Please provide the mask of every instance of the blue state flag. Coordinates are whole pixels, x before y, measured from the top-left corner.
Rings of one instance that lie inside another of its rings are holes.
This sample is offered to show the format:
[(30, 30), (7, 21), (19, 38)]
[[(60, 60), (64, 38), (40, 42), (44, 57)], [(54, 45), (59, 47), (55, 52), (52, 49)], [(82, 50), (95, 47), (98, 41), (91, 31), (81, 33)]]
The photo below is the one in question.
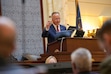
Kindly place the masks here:
[(75, 0), (76, 10), (76, 29), (79, 30), (79, 29), (82, 30), (82, 26), (81, 15), (80, 11), (79, 6), (78, 0)]

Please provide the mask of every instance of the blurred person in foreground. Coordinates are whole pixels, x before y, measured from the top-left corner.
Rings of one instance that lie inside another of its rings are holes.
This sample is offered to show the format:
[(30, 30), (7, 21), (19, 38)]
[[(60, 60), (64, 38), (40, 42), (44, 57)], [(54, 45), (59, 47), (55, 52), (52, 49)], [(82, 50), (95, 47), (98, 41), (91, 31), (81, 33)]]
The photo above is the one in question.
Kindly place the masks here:
[(99, 73), (91, 72), (92, 66), (92, 56), (89, 50), (84, 48), (79, 48), (75, 50), (71, 55), (71, 60), (73, 72), (75, 74), (97, 74)]
[(110, 56), (106, 58), (100, 65), (100, 74), (111, 74), (111, 56)]
[(108, 21), (104, 22), (101, 28), (98, 32), (97, 35), (98, 41), (100, 45), (105, 51), (107, 54), (108, 55), (110, 55), (111, 53), (111, 20), (106, 20)]
[(14, 30), (16, 30), (14, 25), (15, 23), (10, 19), (9, 18), (0, 16), (0, 74), (38, 74), (39, 71), (35, 68), (31, 69), (25, 69), (15, 64), (12, 64), (8, 62), (8, 59), (13, 51), (14, 51), (15, 47), (16, 35), (16, 31)]

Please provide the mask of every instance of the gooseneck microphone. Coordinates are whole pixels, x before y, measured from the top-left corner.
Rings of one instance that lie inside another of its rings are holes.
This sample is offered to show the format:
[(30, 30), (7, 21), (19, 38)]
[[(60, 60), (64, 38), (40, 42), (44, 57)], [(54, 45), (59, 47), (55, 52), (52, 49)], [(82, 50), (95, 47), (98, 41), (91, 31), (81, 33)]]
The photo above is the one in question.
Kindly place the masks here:
[(64, 51), (63, 50), (63, 44), (65, 37), (63, 37), (61, 38), (60, 47), (60, 52)]

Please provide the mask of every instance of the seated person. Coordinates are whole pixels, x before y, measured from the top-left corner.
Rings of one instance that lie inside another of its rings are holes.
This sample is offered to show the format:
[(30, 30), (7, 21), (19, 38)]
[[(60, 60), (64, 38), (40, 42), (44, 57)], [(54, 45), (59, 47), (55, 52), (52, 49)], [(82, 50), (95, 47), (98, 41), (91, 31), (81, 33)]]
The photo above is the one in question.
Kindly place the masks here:
[(49, 56), (46, 60), (45, 62), (46, 64), (53, 63), (57, 63), (57, 59), (53, 56)]
[(96, 74), (98, 73), (92, 72), (91, 73), (92, 63), (92, 56), (89, 50), (84, 48), (78, 48), (78, 49), (74, 51), (71, 55), (72, 68), (74, 73), (75, 74)]
[(100, 68), (100, 74), (111, 74), (111, 70), (110, 72), (111, 68), (111, 56), (110, 56), (107, 58), (101, 63)]
[(46, 27), (43, 32), (42, 35), (42, 37), (47, 37), (48, 39), (48, 43), (50, 43), (56, 40), (55, 37), (57, 32), (60, 32), (66, 30), (66, 27), (62, 25), (60, 25), (60, 13), (58, 12), (53, 12), (52, 15), (52, 22), (50, 21), (47, 22)]

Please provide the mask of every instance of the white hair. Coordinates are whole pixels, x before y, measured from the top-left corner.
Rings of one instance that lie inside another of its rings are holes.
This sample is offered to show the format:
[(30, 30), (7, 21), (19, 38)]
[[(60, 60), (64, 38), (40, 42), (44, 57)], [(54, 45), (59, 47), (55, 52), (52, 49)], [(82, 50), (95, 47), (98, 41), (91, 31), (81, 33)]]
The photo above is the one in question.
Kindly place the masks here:
[(72, 52), (71, 56), (71, 60), (74, 65), (75, 63), (76, 68), (80, 71), (90, 71), (91, 70), (92, 62), (92, 56), (89, 50), (85, 48), (78, 48), (78, 49), (73, 52)]
[(45, 62), (46, 64), (51, 63), (57, 63), (57, 61), (56, 57), (52, 56), (49, 56), (46, 60)]

